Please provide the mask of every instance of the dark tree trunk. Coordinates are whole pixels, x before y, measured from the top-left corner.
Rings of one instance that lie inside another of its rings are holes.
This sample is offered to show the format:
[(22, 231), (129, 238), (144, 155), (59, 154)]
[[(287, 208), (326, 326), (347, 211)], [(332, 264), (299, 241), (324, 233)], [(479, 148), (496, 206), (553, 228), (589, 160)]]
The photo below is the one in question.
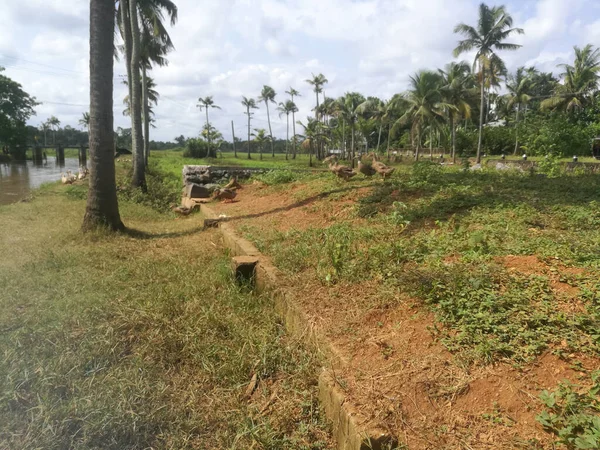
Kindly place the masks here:
[(237, 158), (237, 151), (235, 143), (235, 139), (234, 124), (232, 120), (231, 123), (232, 131), (232, 135), (233, 143), (234, 157)]
[(289, 150), (288, 152), (289, 144), (289, 111), (286, 116), (287, 125), (286, 130), (286, 150), (285, 159), (288, 160), (288, 156)]
[(150, 140), (149, 139), (150, 122), (149, 111), (149, 104), (147, 82), (147, 76), (146, 69), (144, 66), (142, 69), (142, 85), (143, 107), (144, 129), (144, 162), (147, 168), (148, 164), (150, 150), (149, 145)]
[(141, 55), (140, 40), (140, 35), (137, 10), (137, 0), (129, 0), (129, 12), (131, 27), (132, 48), (130, 65), (132, 78), (130, 82), (131, 89), (130, 108), (132, 127), (133, 172), (132, 185), (145, 191), (146, 190), (145, 169), (145, 163), (143, 150), (142, 115), (142, 98), (140, 78), (140, 59)]
[(515, 142), (515, 146), (514, 150), (513, 155), (516, 155), (518, 151), (519, 147), (519, 119), (521, 107), (520, 102), (518, 105), (517, 103), (517, 108), (515, 124), (515, 133), (516, 137)]
[(251, 124), (250, 111), (249, 107), (247, 111), (248, 117), (248, 141), (247, 158), (250, 159), (251, 159), (251, 145), (250, 141), (251, 131)]
[[(270, 119), (269, 105), (267, 100), (265, 100), (266, 107), (267, 111), (268, 121), (269, 130), (271, 142), (271, 146), (272, 156), (274, 159), (274, 145), (272, 131)], [(261, 158), (262, 160), (262, 155)]]
[(112, 230), (123, 230), (124, 226), (120, 218), (116, 190), (114, 158), (113, 107), (114, 22), (114, 3), (103, 0), (90, 0), (90, 123), (89, 127), (90, 165), (89, 189), (85, 214), (82, 227), (84, 231), (102, 227)]
[(451, 129), (452, 149), (452, 159), (454, 165), (456, 162), (456, 127), (454, 121), (454, 115), (450, 113), (450, 125)]
[(479, 131), (477, 153), (477, 158), (476, 160), (477, 164), (481, 164), (481, 159), (482, 137), (483, 131), (484, 109), (484, 104), (485, 100), (484, 95), (485, 71), (483, 64), (480, 64), (481, 70), (481, 88), (480, 92), (481, 96), (480, 105), (480, 118)]

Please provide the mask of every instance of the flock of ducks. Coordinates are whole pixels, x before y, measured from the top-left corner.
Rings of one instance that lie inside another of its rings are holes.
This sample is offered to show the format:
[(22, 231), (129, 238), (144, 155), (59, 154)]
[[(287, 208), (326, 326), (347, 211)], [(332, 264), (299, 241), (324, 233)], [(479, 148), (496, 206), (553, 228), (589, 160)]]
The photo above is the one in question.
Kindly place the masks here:
[[(213, 193), (212, 198), (214, 200), (220, 200), (224, 203), (232, 202), (237, 195), (237, 190), (242, 189), (242, 185), (238, 182), (236, 177), (233, 177), (229, 183), (225, 186), (221, 188), (217, 188)], [(186, 216), (190, 214), (193, 210), (193, 208), (182, 206), (178, 206), (174, 205), (170, 207), (172, 211), (182, 216)]]
[[(363, 164), (361, 157), (355, 157), (358, 161), (358, 171), (366, 177), (369, 178), (377, 174), (381, 175), (384, 181), (389, 176), (395, 171), (395, 168), (388, 166), (377, 160), (377, 156), (373, 151), (366, 156), (372, 156), (372, 162), (369, 164)], [(329, 170), (337, 176), (345, 181), (348, 181), (358, 173), (348, 166), (340, 165), (337, 156), (334, 155), (324, 159), (323, 163), (329, 165)]]
[(82, 167), (80, 167), (77, 175), (76, 175), (69, 170), (65, 173), (61, 173), (61, 180), (62, 184), (71, 184), (76, 181), (85, 179), (89, 173), (89, 169)]

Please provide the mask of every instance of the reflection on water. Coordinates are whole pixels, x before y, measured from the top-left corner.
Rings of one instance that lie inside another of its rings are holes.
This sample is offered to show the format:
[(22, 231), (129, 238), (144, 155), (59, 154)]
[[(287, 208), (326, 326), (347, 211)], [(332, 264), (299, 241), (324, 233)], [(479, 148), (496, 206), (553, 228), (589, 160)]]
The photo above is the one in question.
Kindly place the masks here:
[(5, 164), (0, 164), (0, 204), (6, 204), (15, 202), (25, 197), (29, 192), (33, 188), (39, 187), (42, 183), (59, 181), (62, 173), (68, 170), (77, 173), (79, 166), (77, 158), (65, 158), (64, 164), (60, 164), (53, 158), (48, 158), (43, 161), (39, 161), (35, 163), (33, 161)]

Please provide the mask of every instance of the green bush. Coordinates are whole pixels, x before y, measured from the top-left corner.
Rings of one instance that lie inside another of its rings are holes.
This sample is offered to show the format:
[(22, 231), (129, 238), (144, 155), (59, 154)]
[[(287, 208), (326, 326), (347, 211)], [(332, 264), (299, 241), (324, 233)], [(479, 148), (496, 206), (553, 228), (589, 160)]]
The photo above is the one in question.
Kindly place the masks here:
[(482, 140), (482, 147), (485, 153), (497, 155), (503, 154), (508, 154), (514, 152), (515, 140), (515, 129), (511, 127), (486, 127), (484, 130)]
[(436, 162), (430, 161), (418, 161), (411, 166), (412, 174), (413, 179), (418, 182), (426, 182), (424, 183), (434, 182), (438, 179), (443, 170), (442, 166)]
[(178, 178), (169, 173), (161, 171), (155, 164), (151, 164), (146, 171), (146, 179), (147, 191), (143, 192), (140, 188), (133, 188), (130, 183), (131, 175), (131, 169), (125, 176), (125, 178), (118, 180), (118, 189), (119, 195), (122, 199), (147, 206), (159, 211), (165, 211), (169, 209), (170, 205), (179, 203), (181, 186)]
[(290, 170), (272, 170), (263, 174), (255, 176), (255, 179), (265, 184), (270, 185), (286, 184), (292, 182), (299, 180), (299, 174)]
[(216, 157), (216, 153), (215, 149), (210, 147), (207, 141), (200, 139), (196, 139), (192, 138), (187, 140), (184, 152), (183, 153), (183, 157), (190, 158), (197, 158)]
[(477, 132), (469, 131), (458, 129), (456, 133), (456, 149), (458, 155), (469, 156), (475, 154), (477, 148), (477, 144), (478, 136)]

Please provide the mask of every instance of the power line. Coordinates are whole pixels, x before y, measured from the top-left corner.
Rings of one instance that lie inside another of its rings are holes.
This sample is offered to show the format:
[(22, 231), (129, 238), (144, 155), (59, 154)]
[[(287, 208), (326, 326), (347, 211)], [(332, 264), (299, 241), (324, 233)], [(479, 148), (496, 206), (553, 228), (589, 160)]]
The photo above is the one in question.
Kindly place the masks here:
[(14, 57), (6, 55), (0, 54), (0, 57), (10, 59), (12, 59), (16, 61), (22, 61), (28, 63), (37, 65), (49, 68), (56, 70), (58, 70), (80, 74), (86, 74), (86, 73), (69, 69), (65, 69), (60, 67), (54, 66), (27, 60), (22, 58)]

